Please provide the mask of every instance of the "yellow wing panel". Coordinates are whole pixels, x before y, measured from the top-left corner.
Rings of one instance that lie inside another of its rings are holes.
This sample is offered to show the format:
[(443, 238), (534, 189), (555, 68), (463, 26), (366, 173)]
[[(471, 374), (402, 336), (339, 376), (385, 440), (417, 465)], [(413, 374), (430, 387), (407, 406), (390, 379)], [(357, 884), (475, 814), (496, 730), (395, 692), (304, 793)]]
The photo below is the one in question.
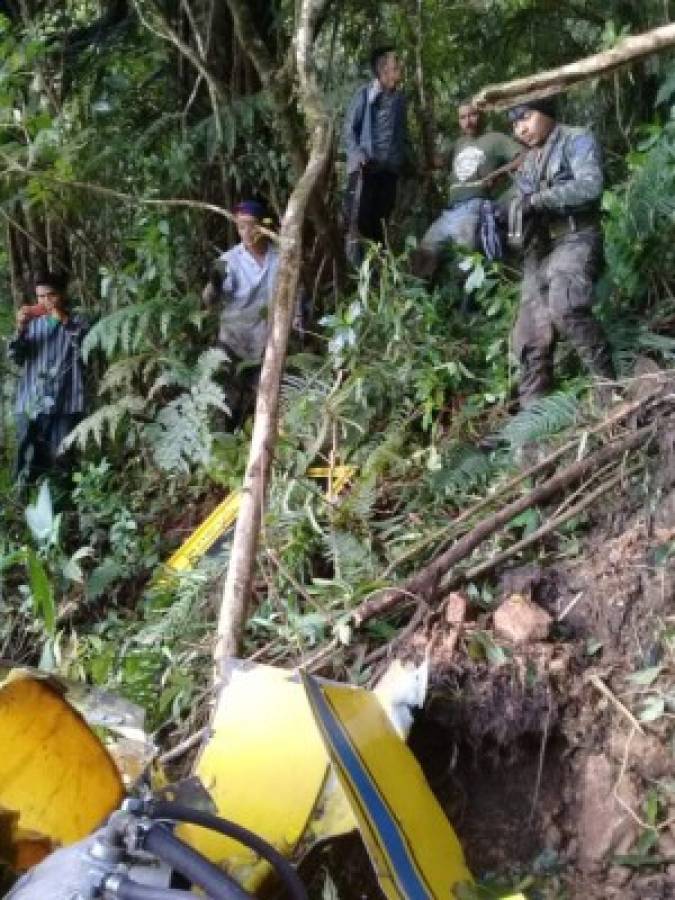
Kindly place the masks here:
[[(261, 665), (233, 670), (230, 681), (220, 693), (212, 725), (212, 733), (197, 763), (196, 773), (214, 802), (219, 815), (232, 820), (260, 835), (287, 856), (291, 855), (305, 830), (328, 770), (328, 758), (302, 688), (289, 671)], [(180, 833), (193, 846), (214, 861), (224, 864), (249, 890), (254, 890), (269, 873), (269, 866), (236, 842), (192, 826), (184, 826)]]
[[(176, 572), (189, 570), (235, 522), (239, 511), (241, 492), (237, 489), (227, 496), (172, 555), (166, 562), (166, 566)], [(354, 475), (356, 469), (352, 466), (335, 466), (333, 467), (313, 467), (306, 472), (310, 478), (327, 479), (329, 483), (328, 498), (335, 499)]]
[(225, 498), (170, 558), (166, 563), (167, 567), (177, 572), (184, 571), (191, 568), (213, 545), (218, 539), (235, 521), (238, 514), (240, 502), (240, 491), (234, 491)]
[(351, 804), (384, 893), (391, 900), (446, 900), (454, 895), (452, 886), (472, 880), (459, 841), (429, 787), (419, 765), (405, 743), (399, 738), (375, 696), (363, 690), (337, 685), (321, 686), (313, 677), (302, 676), (319, 727), (342, 785)]
[(124, 795), (122, 781), (113, 761), (97, 737), (52, 684), (45, 680), (36, 680), (15, 672), (0, 688), (0, 806), (20, 812), (19, 826), (39, 833), (62, 845), (76, 842), (88, 834), (121, 803)]

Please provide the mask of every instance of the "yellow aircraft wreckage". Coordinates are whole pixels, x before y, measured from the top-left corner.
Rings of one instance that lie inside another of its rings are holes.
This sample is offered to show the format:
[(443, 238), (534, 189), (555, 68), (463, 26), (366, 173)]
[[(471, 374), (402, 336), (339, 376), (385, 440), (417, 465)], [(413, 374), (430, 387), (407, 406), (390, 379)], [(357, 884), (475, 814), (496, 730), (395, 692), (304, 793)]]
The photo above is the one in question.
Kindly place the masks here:
[[(227, 535), (237, 519), (241, 500), (241, 490), (235, 490), (230, 493), (190, 535), (165, 563), (166, 575), (183, 572), (189, 570)], [(355, 467), (347, 465), (315, 466), (308, 469), (306, 474), (310, 479), (326, 481), (325, 497), (330, 502), (334, 501), (349, 483), (356, 471)]]
[(422, 704), (426, 687), (426, 667), (407, 668), (397, 663), (374, 691), (320, 681), (304, 673), (234, 660), (220, 691), (209, 731), (190, 778), (152, 797), (148, 788), (135, 787), (125, 801), (122, 776), (102, 742), (70, 704), (58, 683), (28, 671), (12, 672), (0, 686), (0, 864), (20, 872), (49, 852), (48, 856), (24, 875), (5, 897), (9, 900), (68, 900), (92, 897), (138, 900), (169, 900), (198, 895), (214, 899), (240, 900), (257, 895), (273, 872), (281, 879), (286, 895), (301, 900), (307, 895), (291, 861), (298, 861), (315, 843), (359, 828), (384, 896), (390, 900), (451, 900), (459, 886), (473, 881), (458, 840), (405, 742), (412, 707)]

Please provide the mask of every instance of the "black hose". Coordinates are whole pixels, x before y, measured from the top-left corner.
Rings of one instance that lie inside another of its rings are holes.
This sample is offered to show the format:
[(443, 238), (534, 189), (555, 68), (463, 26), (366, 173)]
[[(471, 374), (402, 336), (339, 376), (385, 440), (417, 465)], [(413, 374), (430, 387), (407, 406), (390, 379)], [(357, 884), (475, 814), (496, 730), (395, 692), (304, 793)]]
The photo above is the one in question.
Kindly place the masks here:
[(220, 833), (235, 840), (254, 851), (271, 864), (286, 887), (289, 896), (295, 900), (307, 900), (307, 892), (295, 869), (277, 849), (259, 836), (242, 826), (205, 811), (194, 809), (185, 805), (169, 801), (158, 801), (152, 800), (144, 803), (144, 812), (152, 819), (168, 819), (197, 825)]
[(154, 823), (143, 837), (143, 848), (182, 874), (193, 884), (202, 888), (211, 900), (251, 900), (251, 895), (227, 874), (175, 836), (168, 827), (160, 823)]
[(195, 900), (196, 895), (188, 891), (176, 890), (170, 888), (151, 886), (138, 883), (127, 877), (123, 877), (115, 888), (107, 888), (108, 895), (112, 895), (120, 900)]

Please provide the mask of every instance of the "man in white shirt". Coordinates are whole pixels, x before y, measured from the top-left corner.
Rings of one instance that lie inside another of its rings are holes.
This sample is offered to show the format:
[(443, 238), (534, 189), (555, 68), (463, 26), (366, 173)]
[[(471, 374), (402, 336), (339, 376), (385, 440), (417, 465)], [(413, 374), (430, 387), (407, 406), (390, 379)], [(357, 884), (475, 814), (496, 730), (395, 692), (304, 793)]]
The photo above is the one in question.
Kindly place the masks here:
[(247, 199), (237, 204), (234, 209), (235, 224), (241, 241), (218, 258), (213, 275), (203, 292), (203, 299), (209, 305), (219, 305), (220, 311), (218, 342), (228, 353), (239, 361), (261, 363), (267, 338), (268, 308), (273, 294), (279, 259), (278, 249), (260, 228), (265, 211), (261, 203)]
[(279, 261), (278, 249), (261, 227), (266, 212), (263, 204), (253, 200), (244, 200), (234, 207), (234, 221), (241, 241), (222, 254), (216, 262), (211, 277), (202, 294), (205, 303), (216, 308), (219, 313), (218, 345), (226, 351), (231, 361), (231, 371), (226, 390), (233, 426), (240, 426), (252, 409), (267, 338), (269, 305), (272, 300)]

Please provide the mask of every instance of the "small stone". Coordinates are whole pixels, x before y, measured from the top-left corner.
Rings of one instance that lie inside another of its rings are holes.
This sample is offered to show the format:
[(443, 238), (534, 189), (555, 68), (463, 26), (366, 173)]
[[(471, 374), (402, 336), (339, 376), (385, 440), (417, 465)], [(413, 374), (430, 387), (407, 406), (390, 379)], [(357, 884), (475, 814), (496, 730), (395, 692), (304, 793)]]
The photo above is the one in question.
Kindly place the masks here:
[[(638, 835), (638, 829), (635, 821), (624, 806), (617, 801), (613, 793), (612, 767), (607, 757), (602, 754), (588, 755), (581, 772), (579, 788), (581, 803), (578, 829), (579, 841), (579, 861), (581, 869), (587, 871), (599, 865), (610, 852), (618, 847), (630, 847)], [(617, 792), (626, 806), (635, 809), (638, 805), (636, 788), (628, 777), (624, 777)]]
[(445, 600), (445, 619), (448, 624), (457, 626), (463, 624), (466, 618), (467, 610), (467, 599), (460, 593), (452, 592)]
[(552, 621), (551, 617), (547, 612), (530, 600), (519, 594), (514, 594), (501, 604), (494, 614), (494, 626), (496, 635), (517, 644), (521, 644), (546, 639)]

